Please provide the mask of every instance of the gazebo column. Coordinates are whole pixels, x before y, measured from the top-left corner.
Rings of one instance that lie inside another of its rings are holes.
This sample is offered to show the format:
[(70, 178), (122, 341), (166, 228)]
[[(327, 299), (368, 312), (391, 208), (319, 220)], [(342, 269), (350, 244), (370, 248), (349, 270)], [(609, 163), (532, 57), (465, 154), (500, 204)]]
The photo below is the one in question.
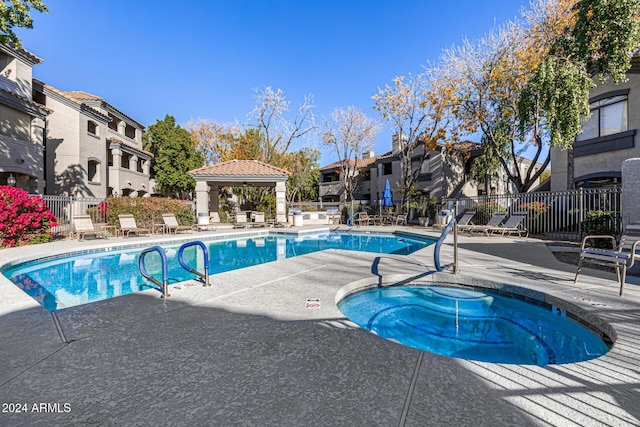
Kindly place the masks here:
[(286, 207), (285, 209), (286, 203), (286, 186), (285, 182), (276, 182), (275, 188), (276, 198), (276, 218), (277, 222), (283, 222), (281, 223), (287, 222)]
[(209, 211), (212, 212), (219, 212), (219, 187), (217, 184), (213, 184), (210, 188), (209, 201)]
[(196, 193), (196, 208), (198, 224), (200, 224), (200, 218), (206, 219), (206, 223), (210, 222), (209, 221), (209, 196), (208, 192), (209, 188), (207, 181), (196, 181), (196, 185), (195, 189)]

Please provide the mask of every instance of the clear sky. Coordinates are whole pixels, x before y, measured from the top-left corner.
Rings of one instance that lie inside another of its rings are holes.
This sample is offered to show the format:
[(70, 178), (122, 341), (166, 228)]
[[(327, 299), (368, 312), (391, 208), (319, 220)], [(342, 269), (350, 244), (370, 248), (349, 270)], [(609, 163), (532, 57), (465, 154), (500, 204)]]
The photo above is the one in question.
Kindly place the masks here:
[[(334, 108), (354, 105), (372, 117), (378, 118), (371, 97), (395, 76), (420, 73), (425, 64), (436, 61), (442, 49), (459, 43), (466, 37), (474, 41), (495, 26), (519, 15), (521, 8), (530, 5), (528, 0), (194, 0), (170, 1), (126, 0), (44, 0), (51, 12), (44, 14), (33, 12), (34, 30), (17, 30), (26, 49), (44, 60), (34, 68), (34, 77), (64, 91), (85, 91), (99, 96), (134, 119), (148, 126), (170, 114), (183, 126), (191, 119), (211, 119), (223, 123), (238, 121), (244, 124), (254, 105), (254, 89), (269, 86), (282, 89), (294, 109), (308, 93), (314, 94), (316, 122), (329, 117)], [(378, 136), (375, 146), (376, 155), (390, 150), (392, 129), (387, 126)], [(335, 161), (333, 154), (319, 143), (315, 146), (323, 151), (322, 165)]]

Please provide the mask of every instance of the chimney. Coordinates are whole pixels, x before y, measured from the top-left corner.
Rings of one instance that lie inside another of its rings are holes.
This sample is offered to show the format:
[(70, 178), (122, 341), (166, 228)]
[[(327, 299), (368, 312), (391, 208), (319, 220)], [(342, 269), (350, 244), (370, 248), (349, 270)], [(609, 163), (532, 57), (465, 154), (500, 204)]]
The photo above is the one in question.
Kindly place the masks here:
[(406, 135), (405, 135), (400, 132), (396, 132), (392, 137), (392, 154), (396, 155), (397, 154), (401, 151), (400, 142), (406, 143), (408, 139)]
[(374, 157), (374, 151), (372, 150), (371, 150), (364, 152), (362, 155), (362, 159), (369, 159)]

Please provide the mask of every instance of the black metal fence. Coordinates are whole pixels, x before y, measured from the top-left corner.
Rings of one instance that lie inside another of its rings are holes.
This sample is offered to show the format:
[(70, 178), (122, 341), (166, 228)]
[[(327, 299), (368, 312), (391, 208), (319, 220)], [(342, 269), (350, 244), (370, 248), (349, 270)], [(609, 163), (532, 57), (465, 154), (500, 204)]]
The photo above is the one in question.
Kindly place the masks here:
[(474, 223), (481, 224), (486, 223), (492, 215), (499, 211), (503, 211), (508, 215), (517, 212), (526, 214), (524, 225), (532, 235), (561, 240), (576, 241), (580, 240), (584, 234), (619, 234), (621, 230), (621, 207), (622, 187), (617, 187), (605, 188), (581, 189), (559, 192), (541, 192), (517, 194), (491, 195), (444, 200), (443, 209), (450, 209), (458, 216), (467, 210), (475, 210)]

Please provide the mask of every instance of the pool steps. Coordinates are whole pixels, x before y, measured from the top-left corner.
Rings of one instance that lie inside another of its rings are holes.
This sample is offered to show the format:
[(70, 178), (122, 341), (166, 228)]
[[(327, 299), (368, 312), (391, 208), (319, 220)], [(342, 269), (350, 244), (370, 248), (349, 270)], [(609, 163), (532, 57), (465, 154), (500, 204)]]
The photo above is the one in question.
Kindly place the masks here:
[[(152, 246), (142, 251), (139, 258), (139, 269), (143, 277), (156, 285), (162, 293), (161, 298), (169, 297), (168, 286), (168, 271), (166, 254), (163, 248), (159, 246)], [(202, 279), (204, 287), (210, 286), (209, 277), (209, 259), (208, 250), (202, 241), (192, 241), (182, 244), (178, 251), (178, 259), (181, 267)], [(202, 273), (186, 264), (183, 259), (183, 253), (185, 249), (192, 246), (198, 246), (202, 249), (204, 257), (203, 265), (204, 269)], [(146, 255), (155, 251), (160, 255), (162, 271), (160, 280), (149, 274), (145, 266), (145, 259)]]

